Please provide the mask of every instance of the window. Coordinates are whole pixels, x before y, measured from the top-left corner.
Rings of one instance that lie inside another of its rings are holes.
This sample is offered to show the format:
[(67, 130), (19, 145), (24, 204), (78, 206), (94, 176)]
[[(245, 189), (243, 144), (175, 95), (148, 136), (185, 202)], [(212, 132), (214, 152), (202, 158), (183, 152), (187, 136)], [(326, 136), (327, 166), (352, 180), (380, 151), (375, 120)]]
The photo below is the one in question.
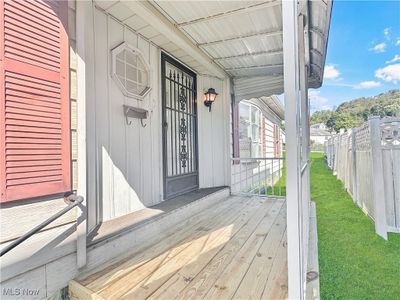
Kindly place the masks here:
[(262, 114), (261, 110), (257, 107), (249, 103), (244, 102), (240, 102), (239, 107), (239, 119), (240, 117), (239, 130), (240, 156), (243, 157), (262, 157), (263, 155), (262, 134), (263, 136), (262, 123)]
[(126, 43), (125, 42), (112, 50), (112, 75), (121, 90), (126, 96), (138, 99), (143, 99), (150, 90), (150, 70), (148, 65), (140, 51)]

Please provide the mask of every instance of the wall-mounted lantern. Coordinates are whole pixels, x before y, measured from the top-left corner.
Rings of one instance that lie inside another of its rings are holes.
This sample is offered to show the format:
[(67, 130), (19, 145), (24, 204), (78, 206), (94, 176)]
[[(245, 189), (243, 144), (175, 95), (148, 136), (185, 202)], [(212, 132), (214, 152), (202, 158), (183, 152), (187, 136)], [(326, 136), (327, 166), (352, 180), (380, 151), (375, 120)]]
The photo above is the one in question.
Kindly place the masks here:
[(205, 95), (205, 99), (204, 102), (205, 106), (209, 108), (209, 111), (211, 111), (211, 108), (212, 104), (215, 100), (218, 94), (219, 93), (216, 93), (214, 88), (209, 88), (207, 92), (203, 95)]

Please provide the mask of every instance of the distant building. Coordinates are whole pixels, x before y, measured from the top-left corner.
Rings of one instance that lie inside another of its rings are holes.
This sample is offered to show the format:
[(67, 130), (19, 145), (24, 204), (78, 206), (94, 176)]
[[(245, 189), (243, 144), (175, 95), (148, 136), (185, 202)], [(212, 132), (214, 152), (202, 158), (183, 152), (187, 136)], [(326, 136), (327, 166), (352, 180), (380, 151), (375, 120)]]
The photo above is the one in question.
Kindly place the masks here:
[(327, 126), (323, 123), (319, 123), (311, 125), (311, 129), (318, 129), (327, 130)]
[(319, 123), (317, 124), (311, 125), (310, 130), (310, 140), (312, 144), (314, 144), (323, 145), (325, 141), (327, 141), (331, 135), (331, 132), (329, 131), (324, 123)]

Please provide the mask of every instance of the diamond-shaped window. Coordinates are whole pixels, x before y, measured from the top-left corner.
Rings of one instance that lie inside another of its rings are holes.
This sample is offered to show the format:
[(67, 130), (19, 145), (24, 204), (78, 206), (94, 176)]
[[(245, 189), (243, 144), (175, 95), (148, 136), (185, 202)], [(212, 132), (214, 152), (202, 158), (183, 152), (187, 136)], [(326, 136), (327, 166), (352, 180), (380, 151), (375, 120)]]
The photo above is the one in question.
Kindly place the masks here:
[(112, 72), (113, 78), (116, 82), (121, 90), (126, 96), (141, 99), (143, 99), (151, 89), (150, 84), (150, 68), (140, 51), (126, 43), (123, 43), (111, 51), (112, 57), (112, 66), (113, 64)]

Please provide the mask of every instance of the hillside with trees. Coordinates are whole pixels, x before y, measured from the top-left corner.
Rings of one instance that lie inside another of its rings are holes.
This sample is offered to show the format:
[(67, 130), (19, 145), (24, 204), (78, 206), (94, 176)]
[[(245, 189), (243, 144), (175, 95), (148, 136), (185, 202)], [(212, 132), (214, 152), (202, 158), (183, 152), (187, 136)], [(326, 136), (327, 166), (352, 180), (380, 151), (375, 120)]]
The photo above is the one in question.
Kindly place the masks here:
[(328, 110), (318, 111), (312, 114), (310, 121), (311, 125), (319, 123), (326, 123), (327, 127), (338, 131), (342, 128), (351, 128), (360, 126), (363, 122), (367, 121), (370, 116), (379, 115), (380, 117), (389, 116), (395, 116), (400, 117), (400, 89), (396, 89), (371, 97), (364, 97), (343, 103), (334, 110)]

